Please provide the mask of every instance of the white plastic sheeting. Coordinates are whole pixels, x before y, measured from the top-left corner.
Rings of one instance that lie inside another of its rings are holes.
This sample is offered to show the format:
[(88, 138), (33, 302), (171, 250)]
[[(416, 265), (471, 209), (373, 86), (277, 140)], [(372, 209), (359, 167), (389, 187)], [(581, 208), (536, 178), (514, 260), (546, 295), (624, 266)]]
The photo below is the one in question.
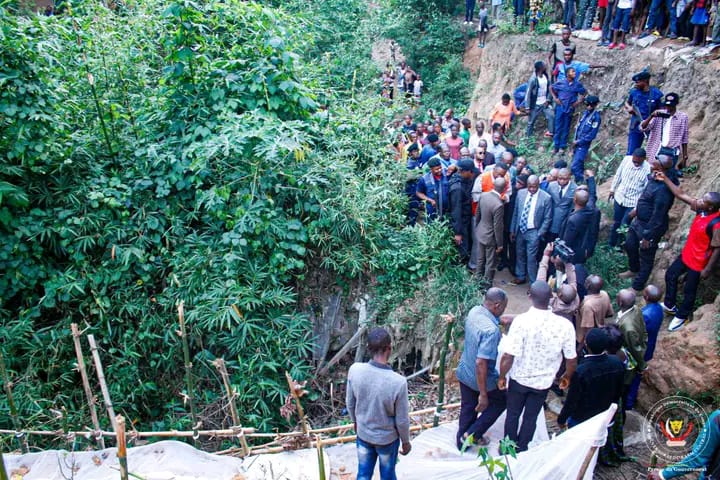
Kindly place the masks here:
[[(316, 450), (306, 450), (251, 457), (244, 460), (205, 453), (181, 442), (164, 441), (150, 445), (128, 449), (128, 463), (130, 472), (148, 480), (189, 480), (202, 479), (227, 480), (318, 480)], [(548, 441), (544, 414), (538, 415), (538, 427), (529, 451), (518, 454), (517, 460), (510, 459), (510, 467), (514, 478), (518, 480), (576, 480), (582, 464), (591, 447), (604, 445), (607, 426), (616, 409), (615, 404), (608, 410)], [(397, 467), (398, 479), (441, 480), (489, 479), (485, 470), (480, 467), (476, 449), (460, 454), (455, 446), (456, 422), (425, 431), (413, 440), (413, 451), (406, 457), (401, 456)], [(8, 473), (24, 467), (29, 470), (22, 480), (115, 480), (119, 477), (116, 452), (114, 448), (96, 452), (80, 452), (48, 451), (23, 455), (4, 455)], [(353, 478), (356, 470), (355, 446), (350, 444), (326, 448), (326, 471), (334, 473), (329, 478)], [(503, 415), (488, 432), (490, 453), (496, 454), (499, 440), (503, 435)], [(583, 479), (591, 480), (596, 460), (595, 454)], [(342, 471), (346, 474), (341, 476), (336, 475)]]

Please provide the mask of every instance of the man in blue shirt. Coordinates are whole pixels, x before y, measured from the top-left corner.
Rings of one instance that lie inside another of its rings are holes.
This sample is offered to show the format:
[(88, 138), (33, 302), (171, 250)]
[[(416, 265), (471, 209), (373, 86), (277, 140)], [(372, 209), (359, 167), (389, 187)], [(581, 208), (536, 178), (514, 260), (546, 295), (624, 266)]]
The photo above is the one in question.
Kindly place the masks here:
[(419, 161), (420, 167), (422, 166), (434, 156), (438, 154), (439, 137), (436, 133), (432, 133), (427, 136), (428, 144), (424, 146), (420, 154)]
[(652, 112), (662, 107), (663, 93), (656, 87), (650, 85), (651, 74), (644, 70), (632, 76), (635, 85), (630, 91), (624, 107), (626, 112), (631, 116), (628, 137), (628, 143), (626, 155), (631, 155), (637, 148), (642, 147), (645, 137), (640, 127), (641, 122), (649, 117)]
[(437, 219), (441, 219), (447, 212), (449, 208), (448, 201), (448, 192), (449, 188), (448, 179), (438, 157), (433, 157), (427, 164), (430, 170), (417, 182), (416, 195), (418, 199), (425, 202), (426, 216), (427, 222), (429, 223)]
[(585, 160), (589, 151), (591, 142), (596, 138), (601, 124), (601, 118), (600, 114), (596, 109), (599, 99), (596, 95), (591, 95), (585, 98), (586, 109), (577, 124), (575, 134), (575, 140), (573, 144), (574, 150), (573, 159), (571, 165), (571, 170), (575, 178), (575, 181), (579, 183), (583, 180)]
[[(648, 335), (646, 352), (644, 358), (646, 362), (652, 360), (659, 331), (664, 317), (664, 313), (660, 302), (662, 295), (661, 291), (657, 286), (649, 285), (643, 290), (643, 295), (646, 305), (642, 310), (643, 317), (646, 327), (647, 336)], [(642, 376), (638, 375), (633, 380), (630, 386), (626, 401), (626, 409), (629, 410), (633, 408), (637, 397)]]
[(555, 111), (554, 150), (553, 154), (557, 154), (560, 150), (564, 151), (567, 146), (570, 124), (574, 111), (575, 107), (581, 103), (586, 93), (586, 89), (580, 82), (576, 80), (576, 72), (573, 67), (569, 67), (566, 71), (566, 78), (553, 84), (550, 89), (551, 94), (556, 104)]
[(458, 448), (461, 449), (464, 441), (471, 435), (477, 443), (485, 444), (482, 439), (483, 434), (491, 427), (506, 408), (505, 391), (497, 389), (498, 373), (495, 366), (498, 353), (498, 347), (501, 337), (499, 318), (506, 309), (508, 301), (507, 294), (501, 289), (493, 287), (486, 292), (483, 305), (472, 308), (465, 321), (465, 336), (464, 349), (456, 373), (460, 385), (461, 397), (461, 408), (459, 418), (459, 427), (456, 439)]

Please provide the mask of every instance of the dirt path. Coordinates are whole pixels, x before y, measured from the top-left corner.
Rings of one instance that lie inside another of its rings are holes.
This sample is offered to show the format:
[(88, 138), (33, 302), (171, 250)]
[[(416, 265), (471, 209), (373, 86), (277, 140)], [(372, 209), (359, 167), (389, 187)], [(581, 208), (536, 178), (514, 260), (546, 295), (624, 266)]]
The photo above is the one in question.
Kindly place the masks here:
[(516, 286), (508, 284), (512, 280), (512, 276), (507, 268), (502, 271), (498, 271), (495, 276), (493, 286), (503, 289), (507, 294), (509, 299), (505, 314), (510, 315), (515, 315), (526, 312), (530, 306), (530, 302), (527, 293), (529, 285), (527, 284)]

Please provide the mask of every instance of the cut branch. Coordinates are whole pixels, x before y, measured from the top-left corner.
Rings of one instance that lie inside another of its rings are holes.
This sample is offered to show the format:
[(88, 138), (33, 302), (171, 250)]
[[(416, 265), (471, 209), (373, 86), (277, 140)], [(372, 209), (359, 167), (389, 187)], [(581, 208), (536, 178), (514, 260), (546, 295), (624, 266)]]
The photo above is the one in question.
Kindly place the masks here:
[(103, 397), (105, 407), (112, 426), (114, 431), (117, 432), (117, 428), (116, 417), (110, 395), (107, 386), (102, 365), (94, 335), (90, 334), (87, 337), (90, 346), (96, 372)]
[[(80, 340), (80, 333), (76, 323), (72, 323), (71, 328), (76, 355), (78, 368), (89, 407), (92, 424), (96, 432), (101, 431), (96, 409), (96, 399), (91, 390), (88, 378), (81, 345)], [(104, 439), (102, 436), (98, 435), (96, 439), (98, 448), (103, 449), (105, 448)]]

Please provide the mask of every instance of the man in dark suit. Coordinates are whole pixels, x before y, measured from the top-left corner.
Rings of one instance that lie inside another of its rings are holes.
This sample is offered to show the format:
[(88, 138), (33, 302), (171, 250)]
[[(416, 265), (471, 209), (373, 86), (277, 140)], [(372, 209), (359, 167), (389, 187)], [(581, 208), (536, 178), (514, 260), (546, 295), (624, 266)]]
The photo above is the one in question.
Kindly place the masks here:
[(479, 172), (472, 159), (461, 160), (457, 164), (457, 171), (449, 178), (449, 213), (455, 241), (458, 251), (461, 263), (466, 264), (470, 256), (472, 245), (472, 197), (471, 193), (474, 182), (475, 175)]
[(548, 236), (547, 241), (554, 241), (558, 236), (563, 224), (570, 214), (573, 209), (573, 199), (577, 185), (572, 179), (571, 171), (567, 168), (563, 168), (558, 171), (558, 177), (556, 182), (551, 182), (548, 187), (548, 192), (551, 196), (553, 200), (553, 217)]
[(512, 219), (510, 230), (511, 241), (515, 241), (517, 250), (516, 273), (513, 283), (518, 284), (524, 283), (529, 279), (531, 283), (536, 280), (538, 265), (537, 259), (540, 240), (549, 230), (553, 215), (553, 204), (551, 196), (546, 192), (539, 189), (539, 179), (535, 174), (528, 177), (527, 188), (518, 192)]
[(498, 255), (502, 252), (503, 246), (504, 214), (504, 203), (501, 198), (506, 186), (506, 181), (504, 177), (498, 177), (493, 180), (493, 190), (481, 193), (476, 212), (476, 222), (475, 239), (477, 243), (478, 259), (476, 272), (486, 278), (492, 285), (497, 265)]
[(589, 255), (590, 245), (593, 222), (595, 217), (594, 210), (588, 206), (590, 196), (588, 190), (584, 188), (576, 190), (573, 201), (574, 209), (570, 214), (567, 219), (561, 230), (559, 238), (562, 240), (573, 250), (574, 254), (570, 261), (575, 267), (578, 286), (578, 293), (581, 299), (585, 296), (584, 282), (587, 275), (584, 268), (584, 264)]

